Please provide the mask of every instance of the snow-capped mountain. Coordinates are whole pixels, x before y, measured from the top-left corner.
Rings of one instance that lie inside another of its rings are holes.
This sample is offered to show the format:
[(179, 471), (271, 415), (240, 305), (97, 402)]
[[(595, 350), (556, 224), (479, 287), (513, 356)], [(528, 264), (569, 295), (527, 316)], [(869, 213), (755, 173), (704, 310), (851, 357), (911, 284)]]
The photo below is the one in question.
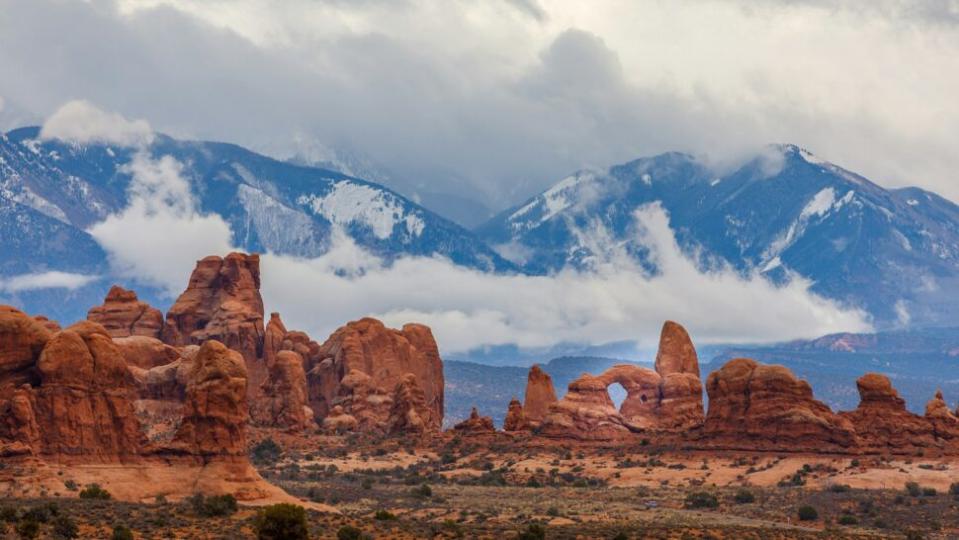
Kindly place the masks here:
[(668, 213), (679, 244), (705, 268), (728, 265), (745, 274), (759, 273), (777, 282), (799, 275), (812, 281), (814, 292), (868, 310), (879, 327), (912, 324), (942, 324), (954, 321), (959, 308), (959, 206), (918, 187), (887, 191), (861, 176), (817, 157), (794, 145), (778, 145), (733, 171), (720, 175), (688, 154), (672, 153), (641, 159), (600, 171), (579, 171), (518, 207), (507, 210), (478, 229), (479, 235), (533, 273), (546, 273), (567, 267), (588, 268), (598, 262), (612, 249), (627, 253), (651, 271), (656, 270), (643, 243), (637, 241), (634, 212), (642, 205), (658, 201)]
[[(274, 160), (232, 144), (178, 140), (158, 134), (146, 150), (154, 159), (169, 155), (182, 165), (181, 177), (185, 178), (198, 211), (219, 214), (230, 226), (234, 245), (248, 251), (315, 257), (330, 249), (334, 227), (342, 228), (358, 245), (387, 261), (404, 255), (443, 256), (458, 264), (487, 271), (509, 270), (514, 267), (469, 231), (380, 185), (329, 170)], [(129, 166), (137, 149), (107, 144), (80, 144), (40, 138), (39, 128), (21, 128), (0, 136), (0, 254), (0, 276), (56, 270), (68, 272), (106, 274), (106, 254), (86, 230), (128, 206), (132, 173)], [(19, 305), (57, 316), (57, 306), (36, 305), (21, 298)], [(0, 301), (12, 294), (0, 287)], [(96, 289), (108, 287), (109, 282), (96, 285)]]

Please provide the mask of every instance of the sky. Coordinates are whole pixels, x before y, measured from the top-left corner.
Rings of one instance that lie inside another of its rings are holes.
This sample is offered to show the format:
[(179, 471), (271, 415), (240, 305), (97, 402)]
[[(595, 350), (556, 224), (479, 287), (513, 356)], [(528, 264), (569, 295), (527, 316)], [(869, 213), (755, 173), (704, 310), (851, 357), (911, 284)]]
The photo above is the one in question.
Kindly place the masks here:
[(469, 195), (496, 211), (514, 205), (577, 169), (610, 165), (669, 150), (687, 151), (721, 164), (769, 143), (791, 142), (886, 186), (919, 185), (959, 201), (959, 129), (959, 1), (647, 0), (581, 2), (561, 0), (426, 1), (422, 0), (229, 0), (0, 0), (0, 127), (42, 122), (66, 102), (82, 99), (175, 136), (231, 141), (284, 157), (323, 158), (331, 149), (351, 151), (418, 189)]

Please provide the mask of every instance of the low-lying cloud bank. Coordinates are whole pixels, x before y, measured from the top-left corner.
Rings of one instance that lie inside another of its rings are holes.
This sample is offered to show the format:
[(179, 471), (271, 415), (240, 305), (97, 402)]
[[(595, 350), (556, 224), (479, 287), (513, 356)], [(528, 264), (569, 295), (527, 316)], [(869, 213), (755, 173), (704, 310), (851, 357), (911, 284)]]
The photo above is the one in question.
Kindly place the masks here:
[[(618, 258), (592, 273), (566, 271), (550, 276), (496, 275), (461, 267), (441, 258), (403, 258), (386, 267), (341, 236), (332, 254), (310, 260), (273, 255), (263, 257), (262, 286), (268, 309), (281, 312), (288, 327), (304, 329), (320, 340), (345, 321), (371, 314), (394, 326), (413, 321), (431, 325), (443, 352), (461, 352), (485, 345), (516, 344), (522, 347), (542, 347), (563, 343), (599, 344), (630, 339), (645, 345), (654, 343), (664, 319), (682, 320), (699, 342), (772, 341), (815, 336), (838, 331), (866, 331), (871, 328), (863, 311), (846, 309), (809, 291), (809, 283), (797, 278), (781, 288), (758, 276), (744, 278), (732, 271), (702, 272), (681, 252), (668, 225), (668, 215), (656, 204), (637, 210), (638, 239), (650, 248), (661, 272), (651, 276), (636, 265)], [(360, 261), (360, 266), (343, 267), (343, 261)]]
[(0, 293), (15, 293), (43, 289), (60, 288), (72, 290), (82, 287), (96, 280), (99, 276), (94, 276), (57, 271), (44, 272), (19, 275), (0, 279)]

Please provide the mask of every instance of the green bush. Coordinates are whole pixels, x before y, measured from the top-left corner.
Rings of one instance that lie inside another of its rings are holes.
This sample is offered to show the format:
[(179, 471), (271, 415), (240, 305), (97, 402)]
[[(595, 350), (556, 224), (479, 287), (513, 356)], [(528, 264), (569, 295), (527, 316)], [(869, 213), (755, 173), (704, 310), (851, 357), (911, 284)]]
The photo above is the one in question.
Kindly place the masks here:
[(68, 540), (78, 538), (79, 534), (79, 529), (75, 522), (67, 516), (58, 516), (53, 522), (53, 532), (55, 538)]
[(838, 523), (841, 525), (856, 525), (860, 522), (854, 515), (844, 514), (838, 518)]
[(200, 493), (197, 493), (187, 499), (193, 510), (198, 515), (204, 517), (225, 516), (234, 514), (238, 508), (237, 502), (234, 496), (229, 494), (218, 495), (207, 497)]
[(926, 497), (934, 497), (937, 495), (937, 491), (935, 488), (931, 487), (926, 487), (922, 489), (922, 495)]
[(720, 505), (717, 499), (713, 494), (703, 491), (690, 493), (686, 496), (684, 504), (686, 508), (691, 508), (695, 509), (704, 508), (716, 508)]
[(17, 509), (13, 507), (6, 506), (0, 509), (0, 520), (11, 523), (17, 522), (18, 518), (18, 513)]
[(362, 537), (362, 531), (356, 527), (347, 525), (340, 528), (337, 532), (337, 540), (360, 540)]
[(755, 496), (752, 492), (745, 488), (741, 488), (736, 492), (734, 499), (736, 503), (741, 504), (747, 504), (755, 502)]
[(546, 530), (544, 526), (539, 524), (530, 524), (525, 530), (520, 532), (518, 536), (518, 540), (545, 540), (546, 536)]
[(101, 488), (99, 484), (93, 483), (87, 485), (84, 489), (80, 491), (79, 496), (82, 499), (107, 500), (111, 499), (111, 494), (105, 489)]
[(33, 519), (21, 519), (16, 526), (16, 531), (19, 537), (23, 539), (30, 540), (35, 538), (39, 535), (40, 527), (40, 523)]
[(429, 485), (423, 483), (422, 485), (412, 490), (413, 495), (417, 497), (424, 498), (428, 498), (432, 496), (432, 490)]
[(31, 507), (25, 511), (21, 517), (22, 520), (31, 520), (43, 524), (49, 522), (51, 516), (51, 512), (49, 508), (44, 506), (39, 506), (35, 507)]
[(374, 514), (374, 518), (381, 521), (394, 520), (398, 518), (390, 512), (386, 510), (379, 510)]
[(306, 513), (303, 507), (286, 503), (281, 503), (266, 507), (259, 512), (254, 522), (254, 527), (258, 540), (306, 540), (308, 536)]
[(841, 484), (833, 484), (829, 486), (829, 491), (836, 493), (843, 493), (848, 492), (852, 489), (849, 485)]
[(918, 483), (914, 482), (907, 482), (905, 485), (905, 489), (908, 494), (913, 497), (919, 497), (922, 492), (921, 488)]
[(950, 495), (959, 498), (959, 483), (952, 483), (950, 486), (949, 491)]
[(116, 525), (113, 529), (111, 539), (114, 540), (135, 540), (132, 531), (127, 527), (123, 525)]
[(270, 438), (268, 438), (261, 441), (253, 447), (250, 453), (251, 458), (256, 464), (267, 465), (275, 464), (279, 459), (282, 452), (278, 444)]
[(803, 505), (798, 510), (798, 514), (799, 520), (804, 521), (814, 521), (818, 519), (818, 514), (817, 510), (813, 507), (808, 505)]

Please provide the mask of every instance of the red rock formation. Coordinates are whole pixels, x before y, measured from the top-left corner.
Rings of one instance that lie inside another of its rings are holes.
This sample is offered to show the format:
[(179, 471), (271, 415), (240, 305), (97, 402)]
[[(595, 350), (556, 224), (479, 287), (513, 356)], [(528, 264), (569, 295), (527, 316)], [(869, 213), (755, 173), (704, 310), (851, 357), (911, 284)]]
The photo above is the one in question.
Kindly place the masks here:
[(870, 451), (897, 453), (911, 453), (923, 448), (937, 449), (943, 445), (936, 437), (933, 425), (927, 419), (907, 411), (905, 402), (898, 394), (887, 377), (876, 373), (869, 373), (856, 380), (861, 400), (856, 410), (840, 414), (852, 422), (864, 448)]
[(326, 431), (338, 433), (353, 431), (357, 429), (358, 423), (355, 417), (346, 413), (341, 405), (335, 405), (331, 411), (323, 420), (323, 427)]
[(495, 429), (492, 418), (487, 416), (480, 416), (476, 408), (473, 407), (469, 418), (463, 421), (458, 423), (453, 427), (454, 431), (468, 435), (477, 435), (482, 434), (495, 433)]
[(245, 425), (248, 419), (247, 390), (247, 374), (243, 358), (239, 353), (228, 348), (218, 341), (208, 340), (201, 346), (194, 360), (189, 376), (182, 422), (175, 436), (174, 445), (189, 454), (209, 459), (216, 456), (246, 456)]
[(387, 329), (379, 320), (367, 318), (350, 323), (334, 332), (324, 344), (314, 351), (307, 338), (294, 341), (295, 333), (288, 333), (283, 345), (307, 353), (309, 397), (311, 406), (318, 418), (324, 418), (335, 405), (342, 405), (345, 412), (357, 419), (360, 429), (381, 429), (387, 422), (395, 403), (396, 390), (408, 375), (412, 375), (419, 392), (423, 394), (425, 409), (417, 413), (430, 431), (439, 430), (442, 424), (444, 383), (442, 365), (435, 342), (429, 329), (423, 325), (407, 324), (400, 330)]
[(135, 292), (115, 285), (108, 292), (103, 305), (91, 308), (88, 312), (87, 319), (102, 325), (111, 337), (118, 338), (133, 336), (143, 336), (159, 338), (163, 324), (163, 316), (161, 312), (144, 302), (139, 301)]
[(550, 406), (558, 401), (550, 375), (543, 371), (537, 363), (531, 367), (528, 376), (523, 408), (527, 420), (531, 426), (538, 426), (548, 413)]
[(946, 441), (951, 441), (959, 439), (959, 418), (950, 410), (943, 397), (941, 390), (937, 390), (934, 398), (927, 403), (925, 413), (925, 419), (932, 424), (935, 436), (939, 439)]
[(806, 381), (797, 379), (786, 367), (760, 364), (752, 360), (740, 358), (726, 363), (721, 369), (710, 374), (706, 384), (709, 400), (709, 409), (702, 432), (707, 446), (745, 450), (816, 451), (842, 451), (854, 448), (857, 444), (856, 435), (850, 423), (831, 411), (829, 407), (813, 398), (812, 389)]
[(138, 454), (144, 443), (133, 405), (134, 393), (133, 381), (124, 359), (104, 328), (98, 324), (85, 321), (76, 324), (53, 336), (44, 348), (37, 363), (41, 383), (35, 390), (35, 415), (40, 434), (40, 453), (58, 459), (76, 459), (86, 461), (125, 461)]
[(210, 256), (199, 261), (191, 276), (187, 289), (180, 295), (167, 314), (162, 334), (163, 341), (174, 346), (193, 344), (201, 345), (208, 340), (216, 340), (241, 353), (246, 363), (251, 381), (251, 390), (257, 390), (266, 377), (266, 366), (261, 360), (264, 339), (263, 304), (259, 289), (260, 285), (259, 256), (255, 254), (230, 253), (227, 257)]
[(46, 328), (51, 334), (61, 331), (62, 329), (60, 325), (57, 321), (51, 320), (45, 316), (39, 315), (34, 317), (35, 320)]
[[(667, 320), (662, 331), (659, 351), (656, 358), (656, 371), (634, 365), (623, 364), (614, 366), (599, 376), (589, 379), (589, 393), (604, 396), (584, 400), (580, 392), (568, 394), (559, 403), (562, 407), (550, 407), (548, 422), (553, 424), (543, 432), (559, 437), (610, 439), (629, 431), (656, 430), (676, 432), (687, 430), (703, 423), (704, 415), (702, 389), (696, 352), (685, 329), (676, 323)], [(615, 415), (609, 411), (606, 403), (609, 399), (607, 391), (608, 385), (619, 383), (628, 395)], [(596, 425), (605, 425), (602, 431), (596, 431)], [(588, 380), (581, 378), (584, 385)], [(585, 419), (596, 420), (591, 423)]]
[(274, 312), (270, 315), (270, 319), (266, 326), (265, 331), (263, 349), (263, 360), (268, 368), (271, 366), (278, 352), (282, 350), (285, 337), (288, 332), (280, 317), (280, 313)]
[(514, 397), (509, 404), (508, 411), (504, 421), (503, 429), (508, 432), (525, 431), (531, 430), (532, 427), (527, 419), (521, 402)]
[(417, 377), (412, 373), (406, 373), (397, 384), (393, 393), (392, 405), (387, 423), (389, 433), (410, 434), (423, 434), (438, 431), (438, 427), (431, 421), (433, 412), (427, 404), (425, 392), (419, 386)]
[(18, 386), (29, 383), (35, 379), (33, 368), (42, 350), (51, 337), (51, 333), (42, 323), (10, 306), (0, 305), (0, 400), (7, 396)]
[(664, 377), (674, 373), (682, 373), (694, 375), (698, 379), (700, 375), (696, 350), (685, 328), (679, 324), (672, 321), (666, 321), (662, 329), (658, 351), (655, 361), (655, 371)]
[(583, 440), (610, 440), (622, 438), (630, 432), (624, 419), (616, 409), (607, 392), (608, 381), (588, 374), (584, 374), (568, 385), (568, 390), (563, 399), (551, 405), (548, 413), (540, 427), (540, 433), (549, 437)]
[(300, 431), (316, 427), (312, 411), (307, 404), (307, 386), (302, 356), (292, 351), (279, 351), (269, 366), (269, 376), (263, 387), (263, 397), (254, 409), (258, 412), (253, 416), (262, 425), (294, 431)]

